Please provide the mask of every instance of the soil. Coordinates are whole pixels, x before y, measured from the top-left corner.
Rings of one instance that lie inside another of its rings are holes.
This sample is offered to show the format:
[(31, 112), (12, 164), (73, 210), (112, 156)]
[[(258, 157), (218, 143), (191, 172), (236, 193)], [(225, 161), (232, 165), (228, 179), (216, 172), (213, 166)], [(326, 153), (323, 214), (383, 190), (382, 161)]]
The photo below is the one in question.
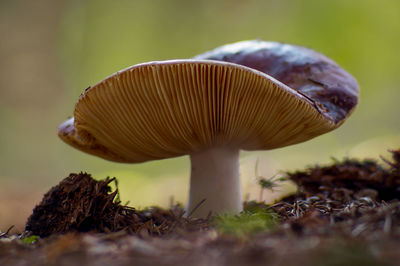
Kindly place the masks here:
[(111, 192), (110, 183), (116, 179), (96, 181), (87, 173), (71, 174), (45, 194), (42, 201), (33, 211), (26, 224), (26, 232), (14, 236), (0, 232), (0, 265), (203, 265), (398, 265), (400, 260), (400, 150), (394, 150), (391, 159), (384, 159), (384, 167), (373, 160), (362, 161), (347, 159), (325, 166), (317, 166), (301, 171), (285, 174), (284, 179), (290, 179), (298, 185), (298, 192), (272, 204), (257, 202), (246, 202), (244, 214), (230, 217), (221, 216), (204, 219), (185, 217), (183, 208), (178, 204), (166, 210), (155, 207), (141, 210), (122, 205), (118, 197), (118, 191)]

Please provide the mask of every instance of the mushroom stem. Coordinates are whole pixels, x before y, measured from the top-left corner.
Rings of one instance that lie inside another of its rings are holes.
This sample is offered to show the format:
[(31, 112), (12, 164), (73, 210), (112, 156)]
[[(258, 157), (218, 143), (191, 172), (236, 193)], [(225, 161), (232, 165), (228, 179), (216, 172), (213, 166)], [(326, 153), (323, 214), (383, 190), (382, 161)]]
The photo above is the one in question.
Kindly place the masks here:
[(218, 148), (214, 148), (196, 153), (190, 155), (191, 163), (191, 170), (190, 187), (188, 203), (186, 207), (186, 213), (192, 217), (204, 218), (208, 216), (211, 211), (212, 214), (219, 213), (239, 213), (242, 209), (242, 201), (240, 180), (239, 171), (239, 149)]

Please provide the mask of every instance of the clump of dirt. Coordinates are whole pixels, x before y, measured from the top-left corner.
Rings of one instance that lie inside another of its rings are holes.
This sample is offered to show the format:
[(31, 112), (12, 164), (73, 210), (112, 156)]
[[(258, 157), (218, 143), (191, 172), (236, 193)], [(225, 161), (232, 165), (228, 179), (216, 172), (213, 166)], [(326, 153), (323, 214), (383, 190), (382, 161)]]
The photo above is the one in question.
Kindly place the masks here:
[(44, 196), (40, 204), (35, 207), (32, 214), (28, 219), (26, 226), (26, 230), (41, 237), (45, 237), (55, 234), (61, 234), (69, 232), (85, 232), (106, 233), (119, 231), (123, 230), (129, 233), (136, 233), (140, 232), (152, 235), (160, 235), (169, 233), (178, 227), (189, 230), (194, 226), (197, 228), (204, 224), (201, 220), (193, 221), (182, 217), (184, 210), (179, 206), (175, 206), (169, 210), (165, 210), (156, 207), (143, 210), (137, 210), (131, 207), (121, 205), (121, 203), (117, 198), (118, 190), (111, 192), (110, 184), (116, 178), (107, 178), (106, 180), (98, 181), (94, 180), (89, 174), (85, 173), (73, 174), (62, 180), (57, 186), (50, 189)]
[(365, 197), (369, 197), (373, 200), (382, 201), (390, 201), (394, 199), (400, 199), (400, 150), (392, 151), (393, 161), (383, 160), (389, 164), (389, 169), (384, 168), (373, 160), (368, 160), (360, 161), (353, 159), (346, 159), (342, 162), (337, 161), (333, 165), (321, 167), (322, 166), (316, 166), (303, 171), (299, 171), (292, 173), (287, 173), (287, 178), (296, 183), (299, 187), (299, 194), (295, 197), (311, 195), (317, 195), (323, 198), (348, 202)]
[(299, 186), (297, 193), (284, 198), (272, 205), (265, 205), (264, 208), (271, 208), (277, 213), (281, 223), (286, 225), (286, 229), (297, 235), (323, 235), (353, 237), (362, 237), (371, 239), (383, 236), (400, 237), (400, 150), (392, 151), (392, 160), (382, 159), (388, 164), (389, 168), (382, 167), (376, 161), (370, 160), (359, 161), (354, 159), (346, 159), (341, 162), (337, 161), (329, 166), (316, 166), (305, 170), (287, 174), (284, 178), (290, 179)]

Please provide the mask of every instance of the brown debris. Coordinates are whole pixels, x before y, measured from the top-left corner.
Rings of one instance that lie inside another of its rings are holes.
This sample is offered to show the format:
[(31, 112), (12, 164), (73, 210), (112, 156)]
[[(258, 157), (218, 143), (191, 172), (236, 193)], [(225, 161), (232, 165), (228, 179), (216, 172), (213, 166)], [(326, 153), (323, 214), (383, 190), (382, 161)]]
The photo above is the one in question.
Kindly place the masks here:
[(28, 219), (25, 229), (35, 235), (46, 237), (56, 233), (61, 234), (69, 232), (87, 232), (106, 233), (124, 230), (128, 233), (138, 233), (148, 235), (161, 235), (172, 232), (178, 226), (190, 231), (193, 226), (197, 228), (201, 227), (204, 221), (200, 220), (193, 221), (183, 218), (183, 209), (179, 206), (175, 206), (170, 210), (164, 210), (156, 207), (138, 211), (134, 208), (122, 205), (116, 198), (118, 191), (111, 192), (109, 184), (115, 180), (115, 178), (108, 178), (103, 181), (96, 181), (89, 174), (83, 173), (71, 174), (48, 192), (44, 196), (41, 203), (35, 207), (32, 214)]
[(321, 197), (348, 202), (362, 198), (367, 196), (374, 200), (383, 201), (390, 201), (396, 199), (400, 199), (400, 150), (396, 151), (392, 151), (393, 161), (384, 160), (389, 164), (390, 168), (386, 169), (381, 166), (374, 160), (368, 160), (360, 161), (352, 159), (347, 159), (342, 162), (337, 162), (333, 165), (324, 167), (316, 166), (303, 171), (299, 171), (294, 173), (287, 173), (288, 177), (300, 187), (299, 191), (305, 195), (317, 195)]
[(400, 237), (400, 151), (392, 151), (393, 161), (385, 160), (389, 165), (389, 170), (380, 166), (374, 161), (366, 160), (362, 162), (348, 159), (342, 162), (337, 162), (330, 166), (310, 168), (305, 171), (287, 174), (289, 178), (299, 185), (299, 193), (289, 196), (270, 206), (278, 215), (283, 224), (282, 228), (289, 228), (292, 233), (299, 235), (322, 235), (354, 237), (361, 237), (369, 239), (382, 236)]

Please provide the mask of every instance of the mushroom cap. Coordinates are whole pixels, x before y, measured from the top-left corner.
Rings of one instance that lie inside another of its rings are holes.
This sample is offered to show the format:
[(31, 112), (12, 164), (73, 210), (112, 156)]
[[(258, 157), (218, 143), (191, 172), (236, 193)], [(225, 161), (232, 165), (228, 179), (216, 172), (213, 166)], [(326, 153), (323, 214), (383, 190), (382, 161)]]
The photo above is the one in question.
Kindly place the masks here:
[(137, 162), (174, 157), (193, 153), (216, 146), (248, 150), (267, 150), (302, 142), (337, 128), (348, 116), (357, 104), (358, 98), (358, 85), (354, 78), (325, 56), (303, 47), (263, 41), (247, 41), (221, 47), (191, 59), (160, 61), (138, 64), (116, 73), (84, 91), (75, 106), (74, 117), (60, 125), (58, 131), (60, 138), (67, 143), (83, 151), (109, 160), (121, 162)]

